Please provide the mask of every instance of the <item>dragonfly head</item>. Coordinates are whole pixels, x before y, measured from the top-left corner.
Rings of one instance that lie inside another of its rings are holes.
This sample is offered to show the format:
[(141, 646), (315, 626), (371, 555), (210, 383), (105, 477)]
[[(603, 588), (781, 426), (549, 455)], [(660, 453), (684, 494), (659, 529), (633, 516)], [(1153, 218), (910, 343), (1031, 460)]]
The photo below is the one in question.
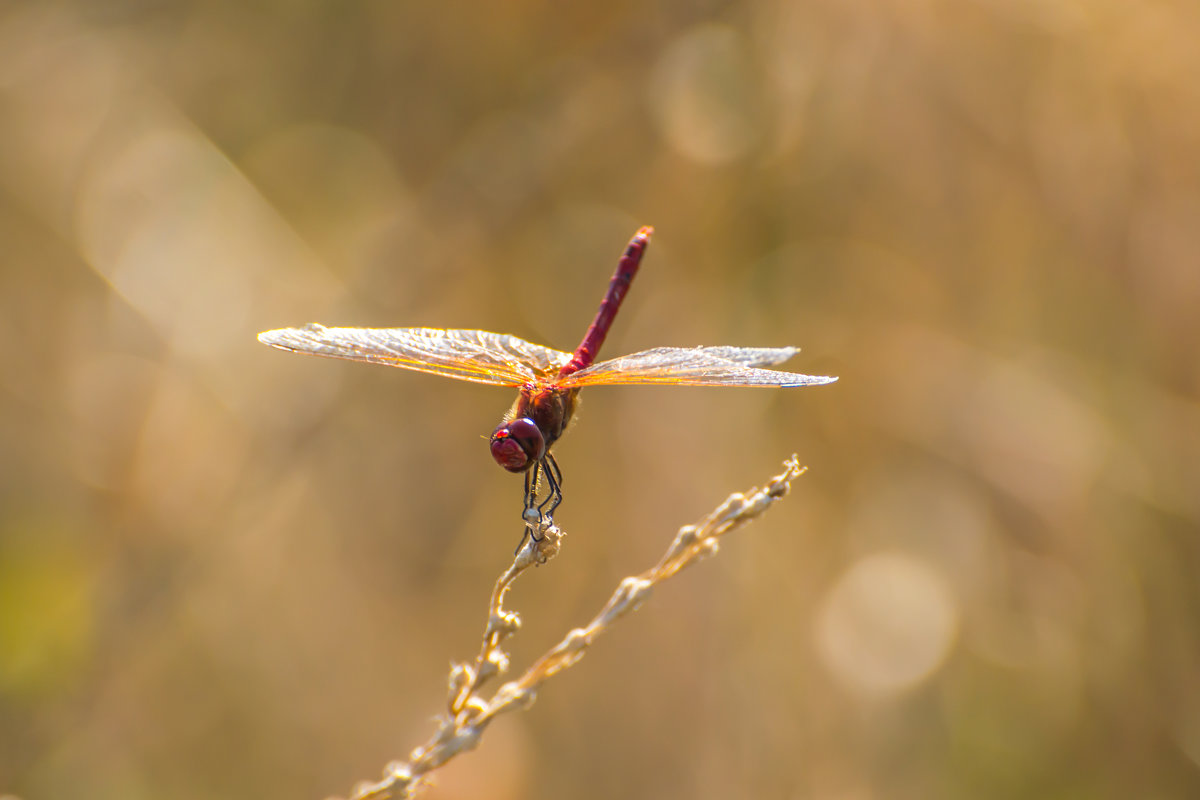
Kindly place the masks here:
[(500, 425), (493, 433), (490, 440), (491, 453), (496, 462), (510, 472), (523, 472), (542, 459), (546, 451), (545, 440), (538, 426), (529, 417), (520, 417)]

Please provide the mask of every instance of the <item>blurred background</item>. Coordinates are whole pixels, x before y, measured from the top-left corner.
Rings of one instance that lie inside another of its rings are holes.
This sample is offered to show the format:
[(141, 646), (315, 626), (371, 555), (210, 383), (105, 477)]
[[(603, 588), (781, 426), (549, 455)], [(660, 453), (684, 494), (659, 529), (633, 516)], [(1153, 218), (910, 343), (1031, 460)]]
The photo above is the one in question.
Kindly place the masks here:
[(508, 601), (526, 623), (511, 649), (518, 670), (598, 609), (620, 578), (652, 565), (680, 525), (700, 518), (731, 492), (763, 484), (794, 451), (810, 468), (788, 500), (660, 591), (520, 714), (498, 720), (474, 752), (441, 771), (434, 798), (1180, 798), (1200, 796), (1200, 54), (1200, 7), (1190, 0), (960, 0), (580, 4), (86, 0), (0, 4), (0, 793), (23, 798), (317, 798), (346, 792), (431, 735), (450, 661), (477, 653), (489, 591), (520, 537), (521, 480), (495, 467), (483, 441), (515, 396), (507, 390), (269, 350), (254, 339), (264, 329), (303, 324), (489, 328), (569, 351), (585, 332), (627, 238), (644, 223), (658, 232), (603, 354), (698, 344), (803, 346), (789, 370), (842, 377), (834, 386), (784, 391), (622, 387), (587, 390), (574, 428), (555, 450), (565, 474), (564, 552), (518, 582)]

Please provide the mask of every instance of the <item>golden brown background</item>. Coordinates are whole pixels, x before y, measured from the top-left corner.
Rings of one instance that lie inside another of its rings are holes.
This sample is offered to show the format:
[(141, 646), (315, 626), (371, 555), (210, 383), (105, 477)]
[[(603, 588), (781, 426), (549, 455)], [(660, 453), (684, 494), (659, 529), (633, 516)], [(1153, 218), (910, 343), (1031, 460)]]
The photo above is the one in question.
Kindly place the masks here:
[(665, 345), (802, 345), (790, 369), (842, 376), (835, 386), (789, 391), (599, 388), (586, 391), (577, 426), (556, 450), (566, 475), (565, 552), (518, 583), (510, 600), (526, 621), (512, 653), (519, 668), (595, 611), (619, 579), (655, 561), (677, 527), (772, 474), (792, 451), (812, 468), (784, 504), (658, 593), (522, 714), (500, 719), (430, 798), (1183, 798), (1200, 796), (1200, 9), (1194, 0), (836, 0), (653, 4), (86, 0), (0, 3), (0, 795), (41, 798), (315, 798), (343, 792), (426, 738), (442, 705), (448, 662), (476, 652), (490, 586), (517, 542), (521, 481), (494, 466), (482, 440), (511, 401), (511, 391), (273, 351), (254, 341), (259, 330), (303, 323), (487, 328), (570, 350), (580, 339), (627, 239), (643, 223), (658, 232), (604, 354)]

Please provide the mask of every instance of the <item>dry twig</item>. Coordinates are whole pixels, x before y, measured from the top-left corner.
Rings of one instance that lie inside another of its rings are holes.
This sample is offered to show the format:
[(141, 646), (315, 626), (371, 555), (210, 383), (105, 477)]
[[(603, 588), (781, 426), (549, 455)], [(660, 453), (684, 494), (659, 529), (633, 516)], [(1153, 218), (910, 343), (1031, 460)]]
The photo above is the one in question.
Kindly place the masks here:
[(572, 630), (516, 680), (503, 684), (489, 700), (478, 693), (487, 680), (508, 670), (509, 657), (500, 645), (520, 628), (520, 616), (503, 608), (503, 597), (517, 576), (530, 566), (547, 561), (557, 553), (563, 535), (556, 526), (543, 524), (539, 530), (540, 540), (528, 539), (493, 589), (481, 650), (473, 663), (455, 663), (450, 674), (447, 713), (439, 718), (438, 729), (428, 742), (412, 751), (407, 762), (396, 761), (388, 765), (381, 780), (358, 785), (350, 800), (377, 800), (412, 797), (428, 779), (428, 774), (458, 754), (474, 748), (488, 724), (499, 714), (529, 707), (536, 698), (536, 692), (543, 682), (577, 662), (596, 638), (618, 619), (638, 607), (654, 586), (689, 565), (718, 552), (718, 538), (760, 515), (789, 490), (790, 482), (805, 471), (794, 457), (785, 464), (785, 471), (771, 480), (764, 488), (732, 495), (699, 524), (682, 527), (658, 564), (642, 574), (625, 578), (599, 613), (585, 627)]

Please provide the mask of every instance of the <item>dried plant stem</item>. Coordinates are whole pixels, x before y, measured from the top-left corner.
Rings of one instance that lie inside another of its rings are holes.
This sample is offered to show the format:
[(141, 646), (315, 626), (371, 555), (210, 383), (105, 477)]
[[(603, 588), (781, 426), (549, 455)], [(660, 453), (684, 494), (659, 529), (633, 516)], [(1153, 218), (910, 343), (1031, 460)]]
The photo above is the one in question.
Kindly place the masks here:
[(428, 742), (412, 751), (407, 762), (393, 762), (386, 768), (382, 780), (360, 784), (351, 795), (352, 800), (376, 800), (412, 797), (428, 779), (427, 775), (453, 757), (476, 746), (486, 726), (499, 714), (529, 707), (536, 698), (536, 692), (543, 682), (577, 662), (596, 638), (618, 619), (638, 607), (649, 595), (653, 587), (693, 563), (718, 552), (718, 538), (757, 517), (787, 492), (792, 481), (805, 471), (794, 456), (785, 465), (785, 470), (760, 489), (733, 494), (699, 524), (682, 527), (661, 560), (651, 570), (623, 579), (603, 608), (585, 627), (573, 629), (517, 679), (504, 684), (487, 700), (478, 691), (491, 678), (507, 671), (509, 656), (500, 646), (520, 628), (520, 616), (503, 608), (503, 598), (516, 577), (530, 566), (545, 562), (557, 553), (563, 533), (551, 524), (539, 525), (537, 538), (528, 540), (494, 586), (480, 653), (472, 663), (456, 663), (451, 670), (447, 713), (439, 718), (438, 730)]

